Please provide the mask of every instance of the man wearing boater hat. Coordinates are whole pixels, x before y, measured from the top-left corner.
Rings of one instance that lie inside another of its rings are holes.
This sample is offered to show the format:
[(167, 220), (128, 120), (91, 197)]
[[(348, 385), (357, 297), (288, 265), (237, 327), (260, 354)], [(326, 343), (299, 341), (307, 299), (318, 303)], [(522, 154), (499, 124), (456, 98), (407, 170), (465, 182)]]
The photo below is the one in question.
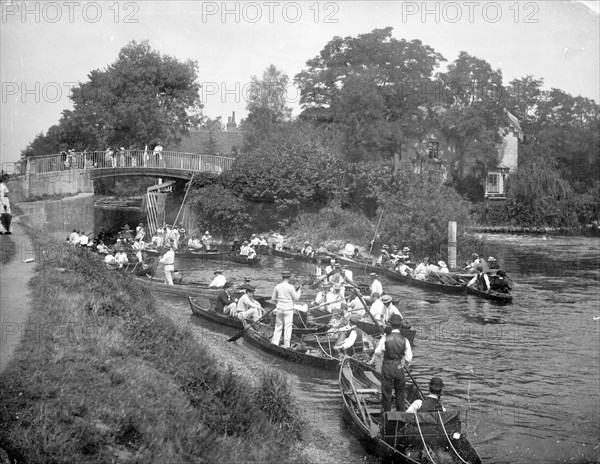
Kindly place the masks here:
[(290, 347), (294, 307), (294, 303), (300, 299), (301, 293), (301, 285), (297, 290), (289, 281), (292, 274), (288, 271), (282, 271), (282, 282), (275, 286), (272, 296), (272, 300), (276, 301), (277, 307), (276, 323), (272, 339), (273, 344), (279, 345), (282, 331), (284, 332), (284, 347)]
[(426, 412), (446, 411), (445, 407), (442, 405), (441, 400), (442, 391), (444, 386), (442, 379), (439, 377), (434, 377), (430, 380), (429, 387), (429, 393), (424, 400), (418, 399), (413, 402), (406, 411), (407, 413)]
[(405, 386), (406, 382), (405, 377), (404, 366), (412, 361), (412, 352), (409, 341), (401, 334), (402, 317), (397, 314), (393, 314), (389, 320), (392, 330), (390, 334), (383, 335), (368, 364), (373, 364), (376, 357), (384, 356), (381, 369), (382, 379), (381, 385), (382, 391), (382, 404), (384, 412), (392, 410), (392, 391), (395, 391), (396, 411), (405, 411)]

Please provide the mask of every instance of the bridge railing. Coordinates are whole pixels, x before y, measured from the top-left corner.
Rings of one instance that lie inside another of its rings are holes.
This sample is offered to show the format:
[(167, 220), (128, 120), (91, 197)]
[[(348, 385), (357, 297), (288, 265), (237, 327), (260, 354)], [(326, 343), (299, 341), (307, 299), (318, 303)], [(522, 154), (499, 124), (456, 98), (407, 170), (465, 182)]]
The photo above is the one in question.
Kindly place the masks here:
[(27, 165), (27, 172), (39, 174), (74, 169), (119, 168), (141, 168), (145, 167), (152, 168), (175, 169), (186, 171), (222, 172), (231, 169), (234, 158), (217, 156), (165, 151), (156, 156), (152, 151), (138, 150), (126, 150), (111, 152), (100, 151), (90, 152), (75, 152), (28, 158)]

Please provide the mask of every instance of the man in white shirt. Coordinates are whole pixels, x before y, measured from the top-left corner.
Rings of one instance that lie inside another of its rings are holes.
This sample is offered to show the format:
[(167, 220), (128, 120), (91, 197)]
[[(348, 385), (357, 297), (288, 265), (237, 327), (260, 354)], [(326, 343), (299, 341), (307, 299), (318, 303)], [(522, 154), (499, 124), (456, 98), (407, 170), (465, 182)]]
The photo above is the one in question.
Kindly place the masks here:
[(76, 229), (73, 229), (73, 232), (70, 234), (69, 241), (72, 246), (75, 246), (79, 244), (80, 237)]
[(222, 274), (222, 271), (218, 270), (214, 272), (215, 277), (209, 285), (209, 288), (223, 288), (225, 285), (227, 281), (226, 277)]
[(384, 311), (382, 315), (382, 320), (386, 325), (390, 321), (393, 315), (398, 315), (402, 319), (403, 317), (399, 310), (392, 302), (392, 297), (389, 295), (382, 295), (381, 300), (384, 306)]
[(237, 303), (236, 312), (236, 316), (241, 319), (251, 319), (255, 322), (262, 317), (263, 309), (261, 305), (254, 298), (255, 287), (248, 284), (244, 284), (245, 294), (241, 296)]
[(345, 246), (342, 252), (343, 256), (347, 258), (353, 258), (354, 254), (354, 252), (355, 246), (348, 242)]
[(383, 323), (383, 317), (385, 313), (385, 307), (382, 301), (379, 293), (375, 292), (371, 294), (371, 302), (370, 312), (375, 320), (380, 323)]
[(271, 299), (277, 302), (277, 311), (275, 328), (271, 342), (279, 346), (281, 335), (283, 329), (284, 337), (284, 342), (283, 346), (289, 348), (291, 341), (292, 327), (294, 308), (294, 303), (300, 299), (301, 295), (301, 286), (296, 290), (293, 285), (289, 282), (291, 275), (289, 271), (282, 272), (282, 282), (275, 286)]
[(83, 233), (82, 233), (79, 238), (79, 245), (83, 247), (86, 246), (88, 246), (89, 240), (88, 236)]
[(258, 238), (256, 234), (252, 234), (251, 239), (249, 244), (258, 247), (260, 243), (260, 239)]
[(156, 167), (160, 166), (160, 162), (162, 161), (162, 154), (163, 148), (160, 143), (160, 140), (155, 147), (153, 151), (153, 153), (155, 161), (155, 165)]
[(380, 294), (379, 295), (383, 294), (383, 290), (381, 282), (379, 281), (377, 277), (377, 273), (373, 272), (369, 274), (372, 278), (373, 279), (370, 287), (371, 293), (371, 294), (376, 293)]
[(166, 253), (160, 258), (159, 263), (164, 265), (163, 271), (164, 270), (165, 279), (164, 283), (169, 285), (173, 285), (173, 277), (174, 267), (175, 253), (170, 242), (165, 244), (165, 248), (167, 249)]

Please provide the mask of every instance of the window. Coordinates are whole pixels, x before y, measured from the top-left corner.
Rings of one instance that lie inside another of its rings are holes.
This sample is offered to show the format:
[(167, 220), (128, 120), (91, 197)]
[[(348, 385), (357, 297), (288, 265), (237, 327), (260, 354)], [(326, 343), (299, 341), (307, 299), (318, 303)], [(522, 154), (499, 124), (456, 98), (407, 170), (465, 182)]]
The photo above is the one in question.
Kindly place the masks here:
[(486, 193), (489, 194), (497, 194), (501, 193), (500, 190), (500, 183), (499, 179), (500, 175), (497, 173), (489, 173), (487, 176), (486, 189)]

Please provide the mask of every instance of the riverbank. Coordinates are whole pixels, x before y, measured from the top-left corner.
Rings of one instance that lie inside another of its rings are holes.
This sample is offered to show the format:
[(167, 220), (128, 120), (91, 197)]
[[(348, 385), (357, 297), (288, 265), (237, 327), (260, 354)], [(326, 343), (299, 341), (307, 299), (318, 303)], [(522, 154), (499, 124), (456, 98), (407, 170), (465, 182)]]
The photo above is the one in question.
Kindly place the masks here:
[(278, 372), (231, 362), (239, 353), (222, 354), (235, 346), (213, 348), (207, 334), (200, 337), (182, 324), (175, 323), (157, 308), (154, 298), (127, 276), (106, 270), (98, 260), (91, 259), (86, 250), (73, 249), (35, 236), (37, 269), (31, 283), (33, 302), (20, 347), (0, 378), (0, 446), (16, 462), (187, 462), (191, 459), (204, 462), (311, 462), (300, 450), (303, 446), (304, 425), (285, 378)]

